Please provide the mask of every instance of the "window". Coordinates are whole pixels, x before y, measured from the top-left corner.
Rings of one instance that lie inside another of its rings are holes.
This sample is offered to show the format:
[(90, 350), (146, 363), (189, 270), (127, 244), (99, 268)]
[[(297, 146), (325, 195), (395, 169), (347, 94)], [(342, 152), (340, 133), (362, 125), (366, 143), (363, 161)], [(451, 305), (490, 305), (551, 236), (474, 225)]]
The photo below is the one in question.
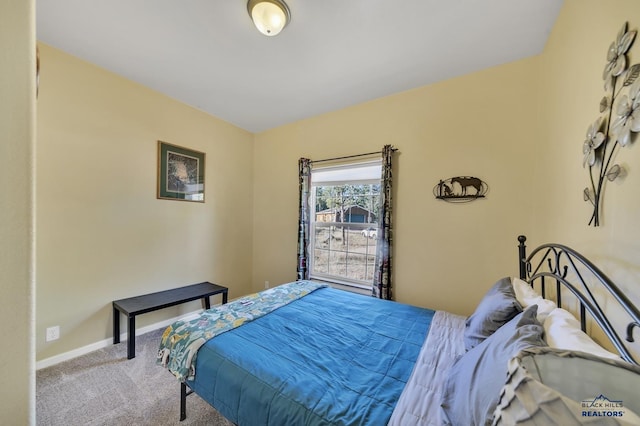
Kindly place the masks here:
[(310, 277), (327, 281), (363, 288), (371, 288), (374, 274), (377, 238), (377, 217), (380, 204), (381, 174), (381, 161), (376, 161), (332, 167), (313, 169), (311, 179), (311, 200), (312, 212), (311, 216), (310, 259)]

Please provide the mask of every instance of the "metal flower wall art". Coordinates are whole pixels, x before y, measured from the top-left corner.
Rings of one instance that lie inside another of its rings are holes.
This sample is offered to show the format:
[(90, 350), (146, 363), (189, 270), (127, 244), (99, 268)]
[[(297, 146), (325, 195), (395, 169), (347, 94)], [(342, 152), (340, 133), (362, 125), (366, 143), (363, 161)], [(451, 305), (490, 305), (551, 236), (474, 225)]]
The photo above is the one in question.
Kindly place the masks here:
[(632, 133), (640, 132), (640, 63), (628, 67), (627, 54), (635, 39), (638, 31), (628, 31), (626, 22), (620, 30), (616, 38), (611, 44), (607, 53), (607, 61), (603, 74), (605, 94), (600, 103), (600, 115), (588, 128), (583, 146), (584, 157), (583, 166), (589, 168), (590, 185), (584, 189), (584, 200), (592, 204), (593, 210), (589, 225), (600, 226), (600, 208), (603, 195), (603, 189), (606, 181), (613, 181), (625, 172), (619, 164), (612, 164), (617, 148), (629, 145), (632, 139)]

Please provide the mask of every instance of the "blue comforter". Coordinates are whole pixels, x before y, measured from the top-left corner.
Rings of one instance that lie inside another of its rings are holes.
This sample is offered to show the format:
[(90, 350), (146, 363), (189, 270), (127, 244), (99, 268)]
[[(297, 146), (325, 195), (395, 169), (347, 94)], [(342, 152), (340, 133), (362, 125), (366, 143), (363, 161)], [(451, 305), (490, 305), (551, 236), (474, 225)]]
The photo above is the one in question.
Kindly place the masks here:
[(413, 367), (429, 329), (434, 311), (350, 293), (330, 288), (323, 288), (251, 322), (213, 338), (203, 345), (198, 352), (195, 380), (186, 382), (193, 390), (230, 420), (239, 425), (386, 425)]

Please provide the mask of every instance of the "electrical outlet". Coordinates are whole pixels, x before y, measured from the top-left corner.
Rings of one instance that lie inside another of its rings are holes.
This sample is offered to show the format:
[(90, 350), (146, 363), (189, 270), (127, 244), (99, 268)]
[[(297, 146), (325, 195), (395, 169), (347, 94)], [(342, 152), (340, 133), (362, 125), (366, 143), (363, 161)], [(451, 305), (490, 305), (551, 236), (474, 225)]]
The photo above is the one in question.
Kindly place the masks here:
[(60, 335), (60, 327), (58, 326), (54, 326), (46, 329), (46, 342), (48, 342), (59, 339)]
[(269, 281), (265, 281), (264, 283), (264, 287), (265, 289), (269, 289), (270, 288), (270, 284)]

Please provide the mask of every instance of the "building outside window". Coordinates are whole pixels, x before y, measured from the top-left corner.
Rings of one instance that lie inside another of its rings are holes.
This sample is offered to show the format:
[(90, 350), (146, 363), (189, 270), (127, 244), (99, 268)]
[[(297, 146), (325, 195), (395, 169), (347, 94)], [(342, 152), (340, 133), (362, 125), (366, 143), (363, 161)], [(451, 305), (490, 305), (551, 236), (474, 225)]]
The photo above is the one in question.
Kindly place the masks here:
[(381, 173), (381, 161), (368, 162), (313, 169), (311, 179), (311, 202), (312, 206), (310, 248), (310, 278), (317, 279), (364, 289), (372, 289), (378, 232), (377, 217), (380, 205)]

